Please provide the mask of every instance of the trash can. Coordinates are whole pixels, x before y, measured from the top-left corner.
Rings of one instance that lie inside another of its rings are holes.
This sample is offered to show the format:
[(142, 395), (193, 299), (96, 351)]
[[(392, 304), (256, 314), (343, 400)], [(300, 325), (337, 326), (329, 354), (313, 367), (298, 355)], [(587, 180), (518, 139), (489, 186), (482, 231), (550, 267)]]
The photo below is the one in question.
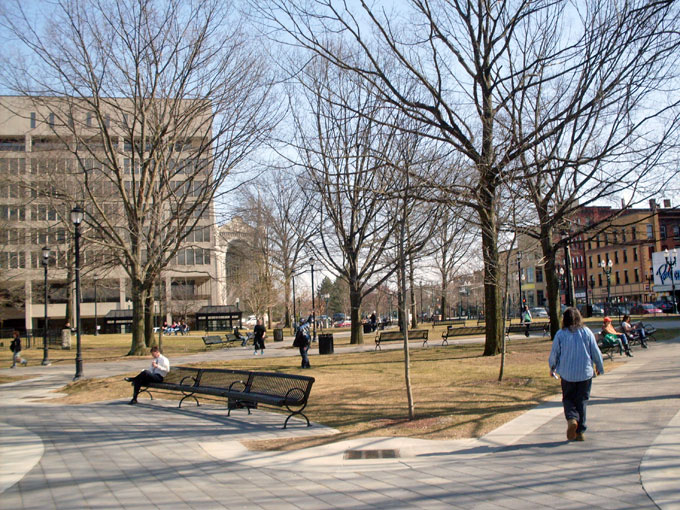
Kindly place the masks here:
[(373, 331), (371, 323), (364, 323), (363, 326), (363, 333), (365, 334), (370, 333)]
[(325, 334), (319, 334), (318, 336), (319, 354), (334, 354), (333, 333), (327, 333)]
[(283, 341), (284, 336), (283, 333), (283, 329), (277, 328), (273, 330), (274, 340), (274, 342), (279, 342)]

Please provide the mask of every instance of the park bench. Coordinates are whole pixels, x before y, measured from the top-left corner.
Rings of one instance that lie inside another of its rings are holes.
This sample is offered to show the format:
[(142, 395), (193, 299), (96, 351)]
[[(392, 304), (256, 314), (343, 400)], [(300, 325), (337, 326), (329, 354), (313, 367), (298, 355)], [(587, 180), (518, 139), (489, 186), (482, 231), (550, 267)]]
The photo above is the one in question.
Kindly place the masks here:
[(143, 389), (153, 399), (150, 389), (155, 389), (174, 392), (180, 392), (184, 395), (179, 402), (180, 409), (184, 399), (193, 398), (200, 407), (196, 394), (227, 399), (228, 417), (232, 409), (247, 409), (250, 415), (250, 408), (257, 408), (258, 404), (285, 409), (290, 413), (285, 419), (283, 428), (285, 429), (290, 418), (299, 415), (306, 420), (308, 426), (312, 426), (306, 415), (302, 412), (306, 406), (315, 378), (311, 377), (291, 374), (224, 369), (206, 369), (187, 367), (173, 367), (162, 382), (150, 382)]
[(476, 325), (478, 326), (483, 325), (485, 325), (485, 319), (481, 318), (483, 319), (477, 319)]
[[(641, 324), (645, 331), (647, 341), (651, 340), (656, 341), (655, 332), (656, 334), (656, 329), (651, 323)], [(630, 345), (636, 345), (641, 343), (641, 338), (640, 331), (636, 329), (632, 334), (627, 335)], [(617, 332), (619, 329), (617, 327)]]
[(448, 339), (454, 337), (485, 334), (485, 326), (473, 326), (453, 327), (449, 326), (446, 331), (442, 335), (442, 345), (448, 345)]
[[(381, 349), (381, 342), (386, 341), (404, 341), (404, 334), (400, 331), (380, 331), (375, 338), (376, 345), (375, 350)], [(408, 333), (409, 340), (423, 340), (423, 346), (427, 346), (428, 334), (428, 330), (421, 329), (419, 330), (409, 330)]]
[(622, 352), (622, 347), (618, 340), (615, 340), (610, 337), (613, 335), (605, 335), (601, 330), (596, 336), (597, 345), (603, 357), (608, 357), (613, 362), (613, 354), (618, 352), (620, 355)]
[(213, 335), (211, 336), (203, 336), (202, 339), (206, 347), (219, 346), (224, 345), (225, 342), (223, 340), (221, 336)]
[[(550, 325), (549, 321), (537, 321), (529, 323), (529, 331), (538, 331), (542, 332), (543, 336), (547, 336), (550, 331)], [(526, 333), (526, 323), (521, 323), (519, 324), (511, 324), (507, 327), (506, 332), (507, 334), (514, 333)]]
[(458, 318), (460, 319), (454, 319), (434, 320), (432, 323), (433, 330), (435, 326), (448, 326), (446, 327), (455, 326), (465, 326), (466, 322), (466, 319)]

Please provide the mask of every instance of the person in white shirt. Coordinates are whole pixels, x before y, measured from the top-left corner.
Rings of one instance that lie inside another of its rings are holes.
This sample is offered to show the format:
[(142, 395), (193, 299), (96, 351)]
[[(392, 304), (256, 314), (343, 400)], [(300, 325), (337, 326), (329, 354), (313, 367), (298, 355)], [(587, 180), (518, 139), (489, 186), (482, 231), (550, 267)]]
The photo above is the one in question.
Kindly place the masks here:
[(151, 382), (162, 382), (164, 378), (170, 370), (170, 364), (168, 358), (161, 354), (157, 346), (153, 346), (151, 350), (152, 359), (150, 369), (145, 370), (133, 378), (125, 378), (126, 381), (133, 383), (134, 389), (133, 397), (129, 403), (131, 405), (137, 404), (137, 397), (140, 391), (141, 387)]

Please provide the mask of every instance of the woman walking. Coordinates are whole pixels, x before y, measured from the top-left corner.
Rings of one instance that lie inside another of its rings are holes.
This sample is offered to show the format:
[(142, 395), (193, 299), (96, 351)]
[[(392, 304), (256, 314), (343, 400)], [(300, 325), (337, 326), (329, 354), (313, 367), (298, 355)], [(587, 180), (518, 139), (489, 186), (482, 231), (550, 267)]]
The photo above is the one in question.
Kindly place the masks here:
[(589, 398), (592, 382), (594, 375), (593, 364), (598, 375), (604, 373), (603, 360), (595, 338), (591, 330), (582, 325), (582, 317), (576, 308), (571, 307), (566, 309), (563, 315), (562, 327), (555, 335), (549, 359), (550, 373), (555, 378), (557, 373), (561, 378), (564, 413), (568, 423), (566, 435), (568, 440), (583, 441), (586, 428), (586, 403)]

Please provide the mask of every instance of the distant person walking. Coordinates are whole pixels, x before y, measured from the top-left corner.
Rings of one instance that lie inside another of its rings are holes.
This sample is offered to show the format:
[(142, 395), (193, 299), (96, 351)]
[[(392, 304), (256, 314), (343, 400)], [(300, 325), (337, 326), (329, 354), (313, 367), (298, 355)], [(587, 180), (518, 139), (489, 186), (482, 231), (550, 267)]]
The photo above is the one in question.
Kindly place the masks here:
[(264, 340), (266, 336), (266, 329), (263, 325), (263, 321), (260, 319), (258, 319), (254, 328), (253, 333), (254, 351), (254, 355), (258, 355), (257, 351), (259, 347), (260, 353), (263, 356), (265, 347)]
[(25, 366), (27, 365), (27, 361), (21, 357), (22, 346), (21, 341), (20, 334), (18, 330), (13, 330), (13, 338), (10, 344), (10, 349), (13, 354), (13, 363), (10, 368), (15, 368), (17, 363), (19, 363)]
[(126, 381), (133, 383), (134, 387), (133, 399), (128, 403), (132, 405), (137, 404), (137, 398), (142, 386), (144, 386), (148, 383), (153, 382), (162, 382), (164, 378), (170, 370), (170, 364), (168, 358), (161, 354), (158, 347), (155, 346), (151, 348), (151, 353), (152, 359), (150, 368), (141, 372), (141, 373), (132, 378), (125, 378)]
[(309, 330), (310, 325), (313, 320), (311, 314), (307, 320), (302, 322), (298, 328), (293, 344), (294, 347), (298, 347), (301, 357), (301, 368), (305, 369), (307, 368), (311, 368), (308, 357), (308, 352), (311, 340), (311, 336)]
[(528, 337), (530, 336), (530, 325), (532, 321), (532, 316), (528, 306), (524, 305), (524, 310), (522, 314), (522, 321), (525, 325), (525, 336)]
[(594, 335), (590, 329), (582, 325), (582, 318), (577, 308), (569, 307), (564, 311), (562, 326), (554, 338), (549, 358), (550, 374), (555, 378), (557, 373), (561, 377), (562, 397), (564, 412), (568, 425), (566, 434), (568, 440), (585, 441), (584, 433), (587, 428), (586, 423), (586, 403), (589, 398), (594, 375), (593, 364), (598, 375), (604, 373), (603, 360)]

